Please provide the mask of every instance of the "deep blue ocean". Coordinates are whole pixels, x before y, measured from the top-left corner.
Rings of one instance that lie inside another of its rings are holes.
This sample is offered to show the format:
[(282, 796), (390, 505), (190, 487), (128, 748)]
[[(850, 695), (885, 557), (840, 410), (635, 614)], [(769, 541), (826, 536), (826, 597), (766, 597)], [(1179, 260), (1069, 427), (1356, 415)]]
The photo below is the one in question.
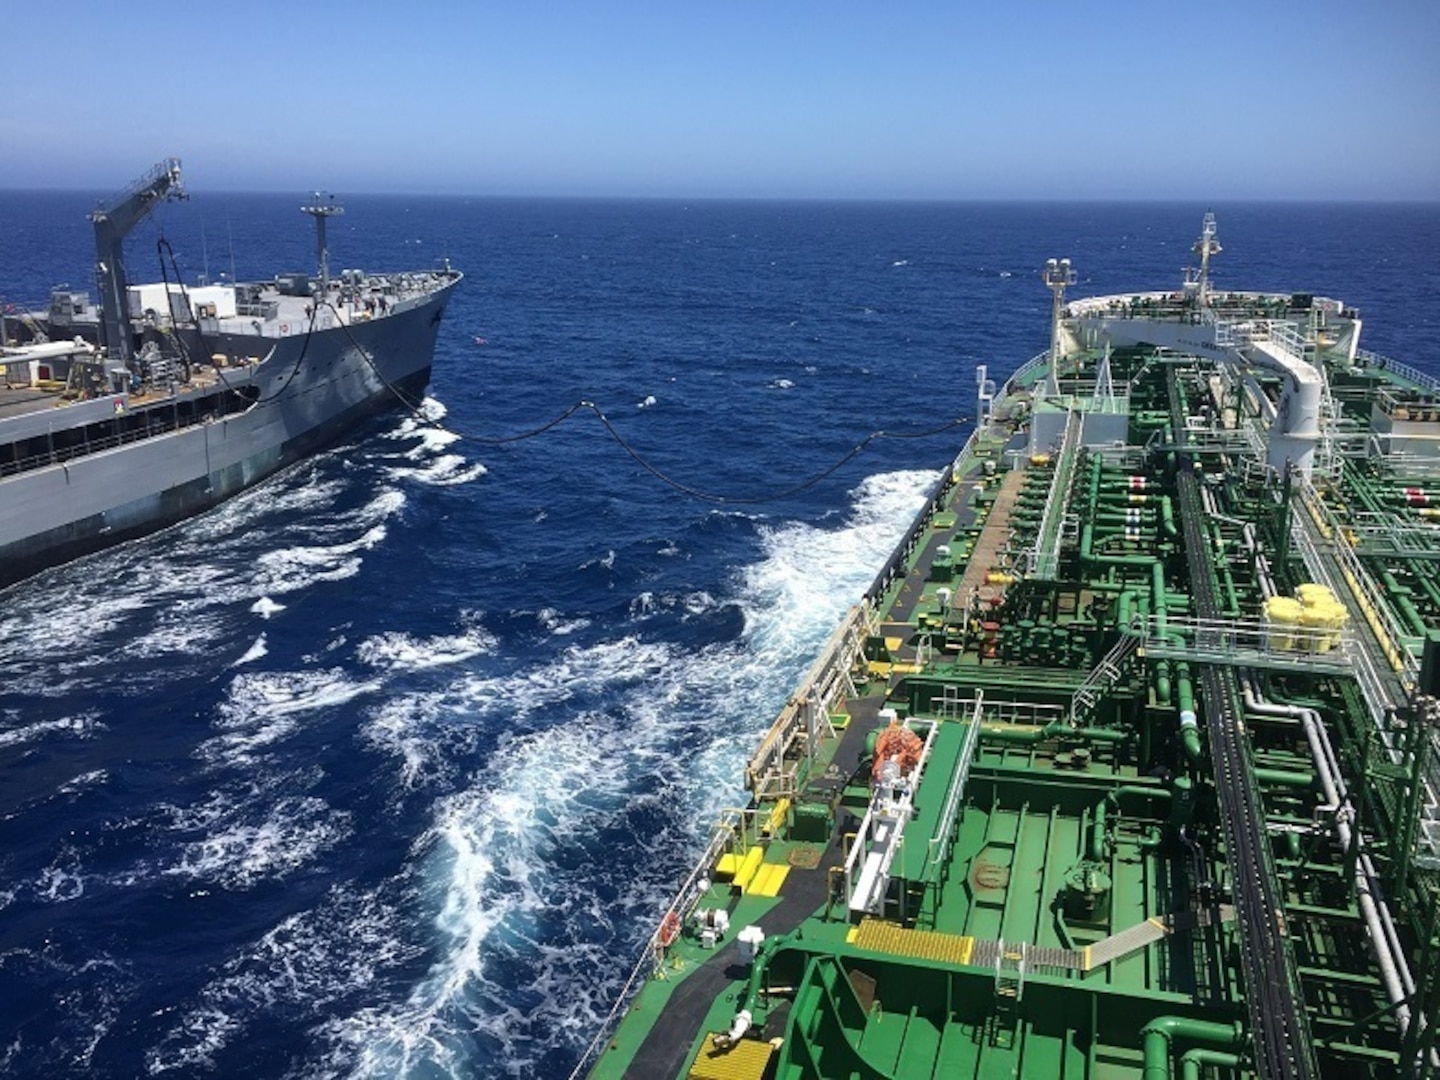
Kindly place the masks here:
[[(566, 1077), (577, 1064), (721, 807), (741, 802), (740, 765), (839, 616), (868, 582), (964, 435), (876, 442), (822, 481), (782, 501), (753, 502), (824, 472), (869, 433), (930, 430), (973, 412), (976, 363), (1000, 377), (1047, 346), (1050, 296), (1038, 276), (1046, 257), (1070, 257), (1080, 278), (1071, 295), (1178, 287), (1206, 205), (921, 204), (593, 201), (354, 197), (331, 227), (331, 266), (395, 271), (448, 258), (468, 275), (445, 316), (423, 423), (400, 411), (377, 419), (332, 450), (190, 523), (35, 578), (0, 596), (0, 1072), (15, 1076)], [(1440, 374), (1440, 204), (1422, 205), (1220, 205), (1215, 287), (1317, 292), (1344, 300), (1366, 316), (1365, 347)], [(131, 281), (158, 280), (157, 238), (169, 239), (189, 280), (314, 268), (313, 233), (294, 196), (195, 193), (139, 228), (127, 248)], [(89, 194), (0, 192), (0, 302), (41, 302), (59, 282), (93, 291)], [(499, 445), (480, 440), (536, 429), (582, 399), (593, 402), (648, 465), (687, 486), (736, 501), (708, 502), (660, 482), (583, 410), (540, 437)]]

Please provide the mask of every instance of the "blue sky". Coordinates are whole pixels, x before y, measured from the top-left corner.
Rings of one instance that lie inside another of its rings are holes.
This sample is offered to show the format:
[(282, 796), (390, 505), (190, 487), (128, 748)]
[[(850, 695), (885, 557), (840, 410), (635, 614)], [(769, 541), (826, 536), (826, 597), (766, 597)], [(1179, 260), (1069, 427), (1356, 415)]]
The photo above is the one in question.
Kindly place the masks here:
[(0, 68), (0, 187), (116, 188), (164, 156), (181, 156), (191, 190), (332, 190), (345, 193), (895, 198), (1440, 199), (1440, 1), (1382, 0), (1373, 5), (1327, 0), (1192, 0), (1188, 3), (1022, 0), (857, 3), (844, 0), (705, 0), (490, 3), (248, 0), (169, 6), (70, 0), (58, 6), (15, 2), (3, 19), (7, 58)]

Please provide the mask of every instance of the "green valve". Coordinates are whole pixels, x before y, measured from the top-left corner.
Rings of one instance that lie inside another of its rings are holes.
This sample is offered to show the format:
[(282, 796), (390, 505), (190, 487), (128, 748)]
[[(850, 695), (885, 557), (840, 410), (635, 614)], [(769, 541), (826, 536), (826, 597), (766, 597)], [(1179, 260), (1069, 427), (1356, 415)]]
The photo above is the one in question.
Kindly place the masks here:
[(1067, 918), (1082, 922), (1104, 922), (1109, 916), (1112, 881), (1109, 875), (1099, 863), (1086, 859), (1065, 873), (1064, 908)]

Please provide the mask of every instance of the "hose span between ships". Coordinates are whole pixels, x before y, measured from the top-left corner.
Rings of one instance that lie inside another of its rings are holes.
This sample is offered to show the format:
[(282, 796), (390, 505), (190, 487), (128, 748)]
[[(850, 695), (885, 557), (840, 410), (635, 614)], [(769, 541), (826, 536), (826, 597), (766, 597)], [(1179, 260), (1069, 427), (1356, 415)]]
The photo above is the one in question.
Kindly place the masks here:
[(449, 268), (374, 275), (350, 269), (331, 279), (328, 264), (326, 222), (343, 208), (321, 195), (303, 208), (316, 222), (318, 273), (281, 273), (270, 281), (185, 286), (179, 278), (132, 286), (125, 275), (124, 239), (160, 202), (184, 197), (179, 160), (170, 158), (90, 215), (95, 228), (98, 305), (84, 292), (56, 289), (45, 310), (7, 310), (0, 318), (0, 587), (95, 550), (163, 528), (226, 499), (341, 437), (367, 416), (397, 404), (417, 405), (428, 382), (438, 330), (448, 299), (463, 275)]
[(1043, 273), (1054, 298), (1050, 346), (999, 387), (978, 369), (976, 427), (875, 581), (842, 621), (744, 768), (748, 805), (726, 812), (656, 928), (615, 1012), (578, 1067), (596, 1078), (951, 1080), (958, 1077), (1396, 1077), (1434, 1074), (1440, 997), (1440, 765), (1440, 380), (1360, 348), (1361, 315), (1335, 298), (1213, 289), (1214, 217), (1208, 215), (1180, 289), (1069, 300), (1070, 263), (1052, 260)]

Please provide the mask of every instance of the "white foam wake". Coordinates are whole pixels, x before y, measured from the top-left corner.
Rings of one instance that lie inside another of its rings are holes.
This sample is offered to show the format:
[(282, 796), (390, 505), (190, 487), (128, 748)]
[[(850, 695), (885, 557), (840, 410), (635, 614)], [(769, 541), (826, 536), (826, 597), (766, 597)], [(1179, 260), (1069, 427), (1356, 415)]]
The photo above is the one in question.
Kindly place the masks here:
[[(762, 529), (765, 556), (739, 573), (736, 600), (746, 612), (742, 640), (693, 651), (631, 637), (567, 649), (545, 665), (502, 678), (462, 677), (448, 689), (390, 702), (366, 727), (367, 737), (398, 755), (402, 788), (436, 779), (446, 729), (464, 728), (472, 743), (502, 729), (488, 770), (466, 788), (438, 799), (431, 828), (420, 841), (438, 958), (405, 1002), (384, 1013), (370, 1010), (327, 1025), (327, 1035), (360, 1075), (467, 1074), (478, 1066), (467, 1058), (472, 1039), (504, 1057), (503, 1070), (524, 1076), (549, 1049), (581, 1045), (608, 1009), (633, 956), (721, 806), (738, 801), (740, 764), (844, 609), (857, 599), (919, 508), (934, 473), (910, 472), (873, 477), (859, 487), (850, 520), (838, 530), (793, 523)], [(625, 892), (619, 896), (595, 849), (607, 837), (626, 855)]]

